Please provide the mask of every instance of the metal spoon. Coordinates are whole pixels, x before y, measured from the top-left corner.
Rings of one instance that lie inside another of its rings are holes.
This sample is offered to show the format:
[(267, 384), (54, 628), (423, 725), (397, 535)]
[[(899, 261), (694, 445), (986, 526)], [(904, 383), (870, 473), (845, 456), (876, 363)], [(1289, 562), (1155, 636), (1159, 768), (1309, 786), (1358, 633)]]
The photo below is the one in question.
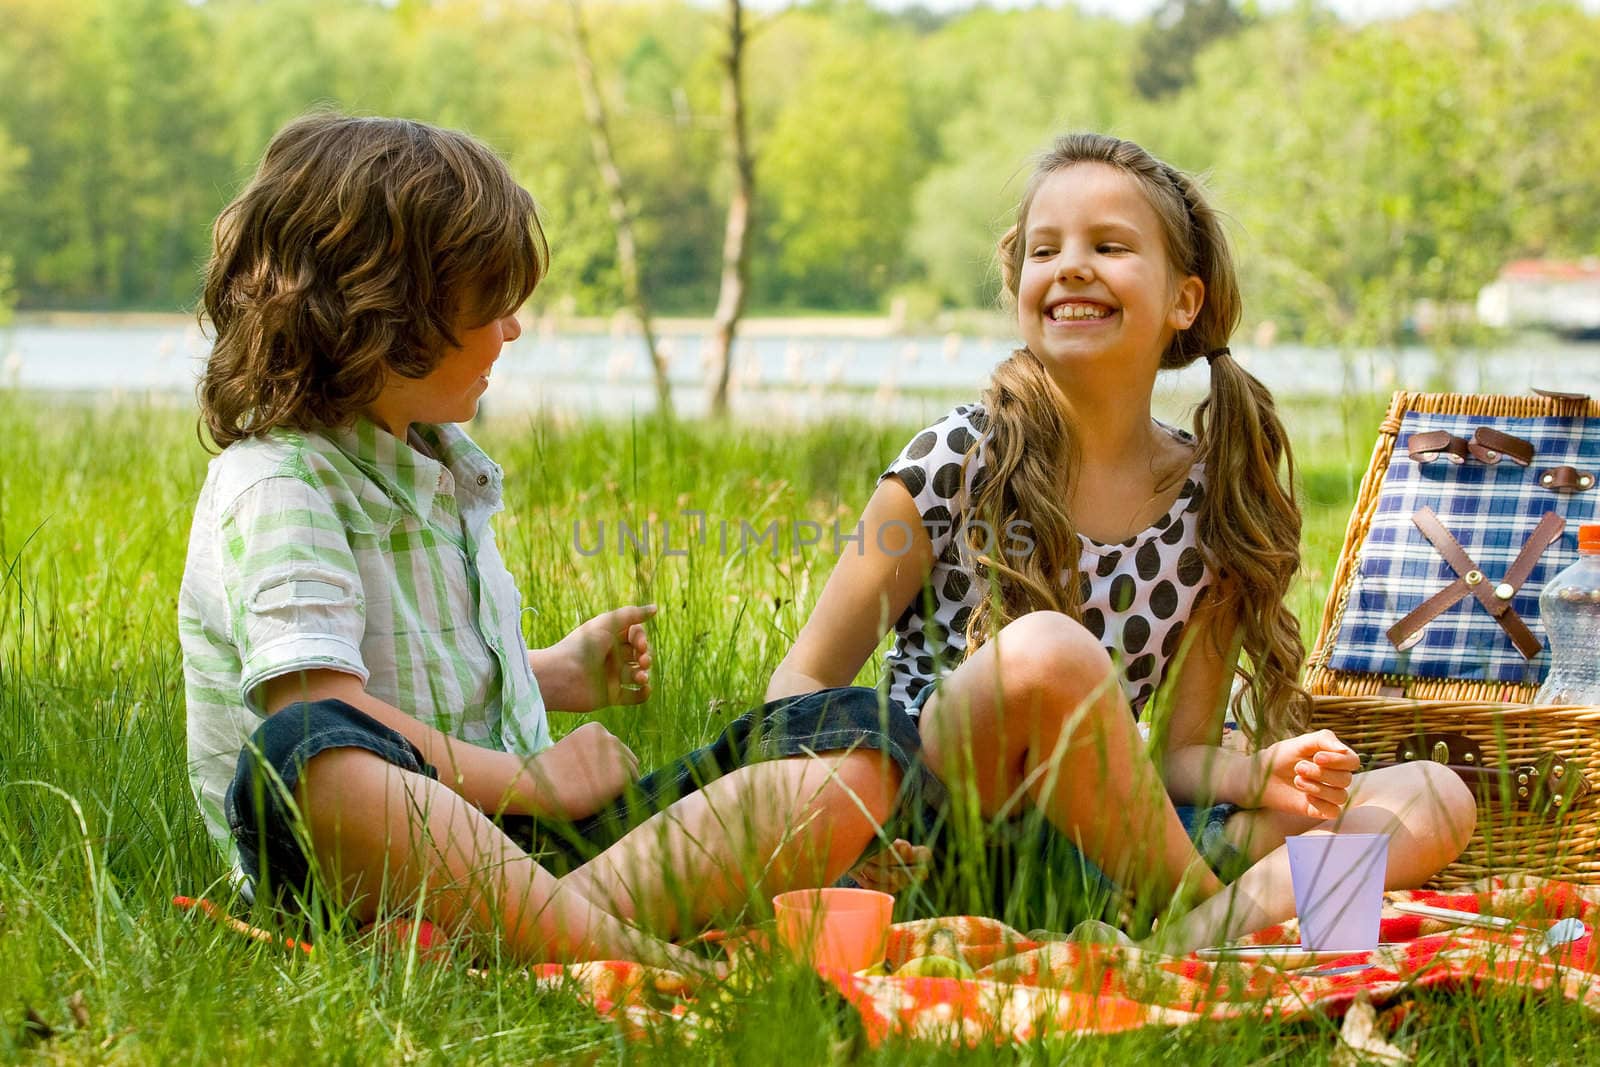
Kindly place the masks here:
[[(1549, 954), (1566, 945), (1579, 940), (1588, 935), (1590, 931), (1586, 924), (1576, 918), (1570, 917), (1558, 921), (1545, 930), (1540, 945), (1540, 953)], [(1370, 963), (1331, 968), (1311, 969), (1307, 972), (1313, 977), (1328, 977), (1367, 970), (1376, 965)], [(1457, 913), (1464, 915), (1476, 913)], [(1534, 929), (1528, 927), (1522, 929)]]
[[(1403, 913), (1438, 919), (1457, 924), (1505, 931), (1520, 930), (1539, 932), (1539, 927), (1519, 923), (1510, 918), (1436, 907), (1408, 902), (1397, 902), (1392, 907)], [(1545, 952), (1588, 936), (1589, 929), (1581, 920), (1570, 917), (1557, 922), (1543, 932), (1541, 950)]]
[(1589, 934), (1589, 929), (1581, 920), (1570, 917), (1558, 921), (1545, 931), (1541, 946), (1541, 952), (1549, 953), (1558, 948), (1581, 939)]

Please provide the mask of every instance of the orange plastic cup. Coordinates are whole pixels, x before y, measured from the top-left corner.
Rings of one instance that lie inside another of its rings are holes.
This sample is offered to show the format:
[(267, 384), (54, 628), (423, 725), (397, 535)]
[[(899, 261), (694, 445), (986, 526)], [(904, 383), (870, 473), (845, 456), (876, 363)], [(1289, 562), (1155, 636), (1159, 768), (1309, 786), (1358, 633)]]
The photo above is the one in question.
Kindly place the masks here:
[(894, 901), (893, 895), (870, 890), (851, 888), (823, 888), (785, 892), (774, 897), (778, 939), (786, 948), (818, 969), (832, 969), (854, 972), (883, 961), (885, 955)]

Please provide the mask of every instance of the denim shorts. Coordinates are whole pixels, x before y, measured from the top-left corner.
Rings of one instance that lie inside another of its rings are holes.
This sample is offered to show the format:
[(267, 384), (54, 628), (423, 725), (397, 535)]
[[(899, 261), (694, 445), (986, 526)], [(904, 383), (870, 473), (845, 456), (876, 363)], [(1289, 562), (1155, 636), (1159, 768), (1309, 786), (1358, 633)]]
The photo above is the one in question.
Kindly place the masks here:
[[(766, 760), (845, 750), (880, 750), (902, 771), (904, 795), (919, 779), (912, 773), (920, 745), (914, 722), (871, 689), (847, 686), (769, 702), (731, 722), (714, 741), (641, 778), (593, 816), (571, 821), (516, 815), (498, 817), (502, 829), (540, 863), (559, 875), (585, 863), (646, 819), (733, 769)], [(253, 888), (269, 883), (275, 894), (300, 891), (309, 884), (310, 867), (290, 800), (306, 762), (335, 747), (368, 750), (398, 768), (437, 779), (437, 772), (405, 737), (350, 705), (335, 699), (291, 704), (263, 721), (241, 754), (225, 802), (226, 816), (238, 849), (241, 869)]]

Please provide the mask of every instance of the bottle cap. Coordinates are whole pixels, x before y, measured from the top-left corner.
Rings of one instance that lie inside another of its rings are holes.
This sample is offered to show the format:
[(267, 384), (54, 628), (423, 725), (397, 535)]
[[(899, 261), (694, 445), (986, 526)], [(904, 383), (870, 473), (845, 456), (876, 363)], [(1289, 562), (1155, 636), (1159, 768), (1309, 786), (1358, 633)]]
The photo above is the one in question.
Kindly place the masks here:
[(1581, 554), (1600, 554), (1600, 523), (1593, 523), (1580, 525), (1578, 536), (1578, 546)]

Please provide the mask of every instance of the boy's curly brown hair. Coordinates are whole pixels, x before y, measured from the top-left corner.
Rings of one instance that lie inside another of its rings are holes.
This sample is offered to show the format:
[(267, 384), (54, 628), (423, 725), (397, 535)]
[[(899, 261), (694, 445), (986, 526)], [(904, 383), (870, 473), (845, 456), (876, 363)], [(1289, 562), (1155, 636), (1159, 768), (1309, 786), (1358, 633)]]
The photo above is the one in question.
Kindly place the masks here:
[(306, 429), (344, 425), (378, 396), (389, 376), (424, 377), (447, 349), (460, 343), (452, 327), (466, 315), (476, 325), (511, 313), (521, 306), (547, 272), (548, 249), (532, 198), (492, 150), (469, 136), (414, 121), (318, 113), (293, 121), (272, 139), (252, 180), (216, 219), (202, 307), (216, 338), (198, 389), (202, 420), (219, 447), (283, 426)]

